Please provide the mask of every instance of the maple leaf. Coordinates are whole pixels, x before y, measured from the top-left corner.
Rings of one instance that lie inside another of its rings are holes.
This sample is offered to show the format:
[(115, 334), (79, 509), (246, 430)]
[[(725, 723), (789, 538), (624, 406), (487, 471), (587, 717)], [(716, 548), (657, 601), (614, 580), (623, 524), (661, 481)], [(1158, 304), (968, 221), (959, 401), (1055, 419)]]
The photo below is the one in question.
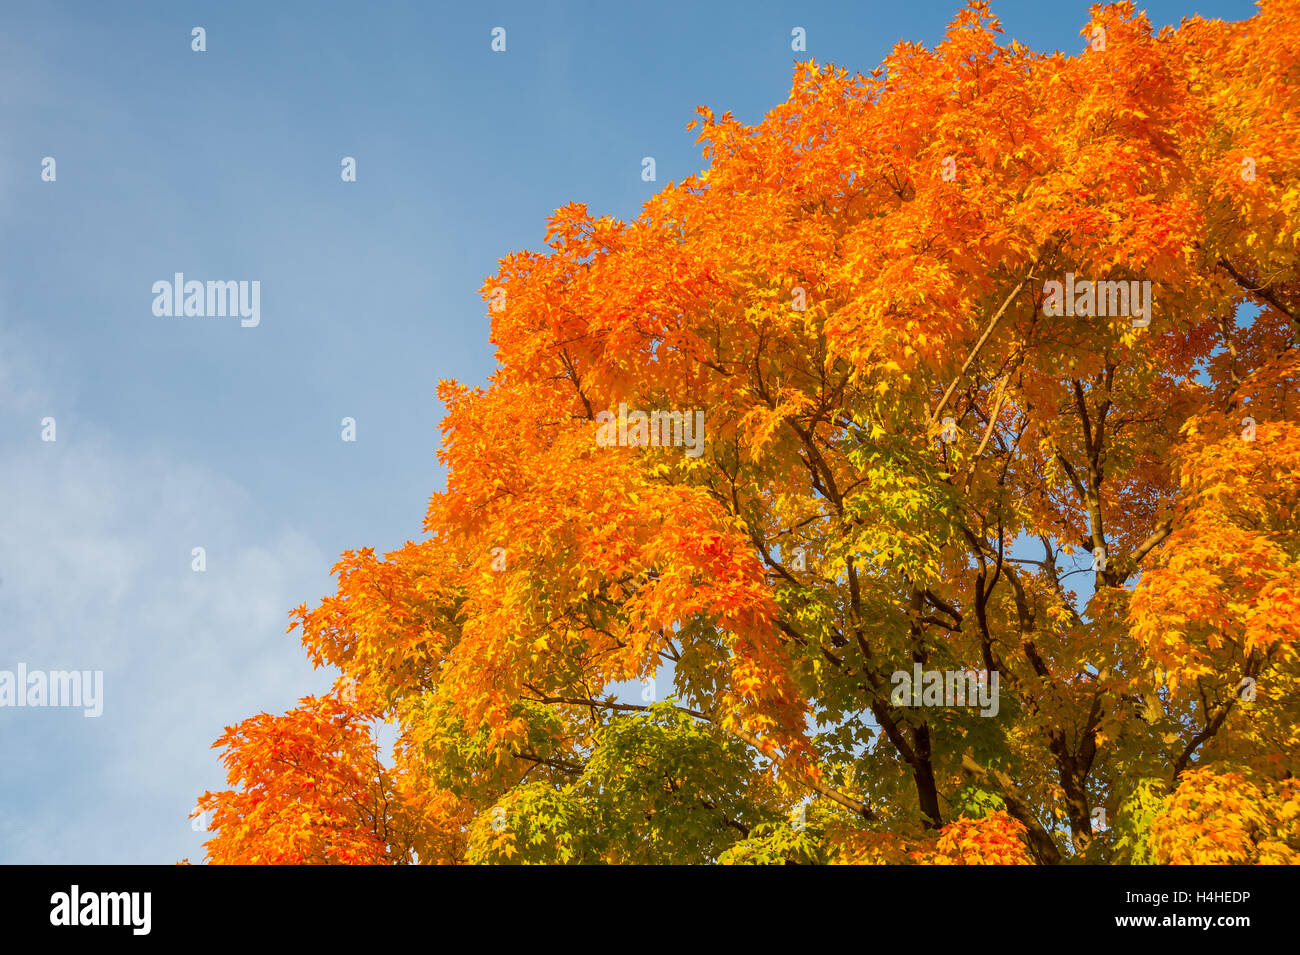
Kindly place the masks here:
[[(1265, 862), (1295, 859), (1300, 737), (1300, 84), (1294, 83), (1300, 27), (1293, 0), (1266, 0), (1244, 24), (1192, 18), (1157, 35), (1130, 2), (1094, 8), (1082, 36), (1104, 29), (1108, 50), (1044, 56), (1010, 41), (984, 2), (960, 9), (937, 47), (902, 42), (876, 70), (798, 64), (789, 97), (752, 126), (701, 106), (694, 126), (708, 169), (659, 191), (630, 222), (597, 216), (575, 201), (549, 218), (544, 251), (510, 253), (484, 282), (498, 367), (483, 389), (441, 382), (444, 488), (429, 500), (422, 539), (386, 555), (359, 548), (338, 560), (336, 593), (291, 615), (309, 659), (340, 671), (337, 691), (279, 716), (254, 715), (219, 738), (231, 788), (200, 800), (214, 820), (209, 862), (808, 862), (926, 864), (1105, 862)], [(941, 678), (938, 697), (894, 691), (918, 667)], [(369, 727), (383, 718), (397, 731), (391, 760), (380, 763)], [(945, 696), (970, 674), (998, 705)]]

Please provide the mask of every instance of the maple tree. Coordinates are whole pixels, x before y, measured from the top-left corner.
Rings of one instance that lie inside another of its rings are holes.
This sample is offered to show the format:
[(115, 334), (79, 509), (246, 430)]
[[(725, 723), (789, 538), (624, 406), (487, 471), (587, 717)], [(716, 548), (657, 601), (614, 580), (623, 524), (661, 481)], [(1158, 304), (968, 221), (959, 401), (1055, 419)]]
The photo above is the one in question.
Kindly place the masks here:
[[(368, 548), (341, 556), (336, 594), (293, 615), (312, 661), (342, 672), (333, 693), (276, 718), (260, 714), (222, 736), (232, 790), (205, 794), (211, 862), (836, 862), (979, 863), (1296, 861), (1300, 852), (1297, 721), (1300, 692), (1300, 3), (1264, 0), (1253, 19), (1232, 23), (1193, 17), (1157, 33), (1129, 2), (1093, 8), (1080, 55), (1042, 54), (1008, 41), (985, 3), (968, 3), (935, 49), (904, 42), (869, 76), (808, 62), (797, 66), (790, 98), (752, 127), (701, 107), (696, 124), (708, 168), (659, 192), (627, 223), (566, 205), (550, 219), (546, 251), (511, 253), (484, 284), (499, 367), (485, 389), (442, 382), (445, 491), (431, 497), (423, 540), (381, 557)], [(995, 716), (964, 706), (912, 706), (892, 692), (891, 673), (931, 670), (997, 673), (1001, 700)], [(706, 414), (703, 454), (662, 441), (596, 441), (597, 428), (621, 407)], [(1146, 323), (1081, 298), (1063, 310), (1045, 299), (1064, 279), (1152, 283)], [(617, 683), (655, 678), (672, 690), (659, 700), (612, 692)], [(392, 759), (381, 760), (368, 729), (382, 719), (398, 728)]]

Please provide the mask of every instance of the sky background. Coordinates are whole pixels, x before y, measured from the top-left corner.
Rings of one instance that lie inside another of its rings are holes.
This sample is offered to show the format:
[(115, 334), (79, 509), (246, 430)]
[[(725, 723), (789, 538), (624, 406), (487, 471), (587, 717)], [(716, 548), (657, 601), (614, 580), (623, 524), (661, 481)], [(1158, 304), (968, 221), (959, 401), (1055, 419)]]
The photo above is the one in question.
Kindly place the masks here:
[[(445, 482), (436, 458), (439, 378), (481, 385), (494, 367), (480, 285), (508, 251), (541, 247), (548, 214), (573, 200), (597, 213), (631, 218), (654, 190), (702, 168), (699, 148), (685, 128), (698, 104), (752, 123), (787, 96), (794, 62), (808, 57), (866, 73), (900, 40), (937, 43), (958, 2), (499, 3), (19, 2), (0, 0), (0, 566), (0, 668), (104, 670), (104, 715), (88, 720), (79, 710), (0, 708), (0, 863), (165, 863), (201, 859), (203, 838), (187, 817), (201, 791), (225, 787), (214, 740), (225, 726), (262, 710), (279, 713), (332, 682), (285, 632), (288, 609), (333, 591), (329, 570), (341, 550), (370, 546), (383, 553), (419, 537), (427, 498)], [(178, 272), (190, 279), (261, 281), (261, 325), (245, 329), (236, 318), (155, 318), (151, 285)], [(1007, 36), (1038, 50), (1081, 51), (1088, 3), (993, 2)], [(1193, 13), (1238, 20), (1255, 12), (1244, 0), (1166, 0), (1142, 4), (1157, 28)], [(656, 158), (657, 183), (641, 181), (641, 157)], [(342, 157), (356, 157), (357, 182), (340, 180)], [(807, 52), (791, 52), (791, 29), (806, 29)], [(41, 418), (56, 418), (57, 441), (41, 441)], [(192, 27), (205, 27), (207, 52), (191, 51)], [(207, 572), (190, 570), (194, 546), (206, 548)], [(507, 29), (505, 53), (490, 50), (494, 26)], [(357, 441), (341, 441), (343, 417), (356, 418)], [(57, 160), (57, 181), (40, 180), (45, 156)]]

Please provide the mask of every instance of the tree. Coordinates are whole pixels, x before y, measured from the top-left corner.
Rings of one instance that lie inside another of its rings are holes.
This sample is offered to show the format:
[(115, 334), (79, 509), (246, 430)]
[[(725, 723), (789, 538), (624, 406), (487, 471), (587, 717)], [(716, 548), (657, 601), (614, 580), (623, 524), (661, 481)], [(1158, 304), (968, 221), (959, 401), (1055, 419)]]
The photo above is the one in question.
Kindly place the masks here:
[[(1082, 55), (1042, 54), (1008, 42), (984, 2), (970, 2), (934, 50), (904, 42), (867, 77), (810, 62), (797, 67), (790, 97), (753, 127), (701, 107), (696, 123), (708, 168), (658, 193), (630, 223), (566, 205), (550, 219), (545, 253), (511, 253), (484, 285), (499, 366), (486, 389), (442, 382), (445, 491), (430, 499), (423, 540), (380, 558), (369, 548), (342, 555), (336, 595), (293, 616), (312, 661), (337, 668), (359, 691), (242, 724), (223, 737), (234, 791), (206, 796), (216, 815), (210, 860), (453, 861), (994, 862), (1275, 860), (1294, 857), (1300, 618), (1300, 129), (1300, 4), (1267, 0), (1248, 22), (1191, 19), (1157, 34), (1129, 2), (1093, 8)], [(388, 770), (349, 732), (372, 719), (395, 720), (400, 740)], [(331, 787), (303, 816), (296, 801), (305, 766), (327, 763)], [(667, 699), (613, 694), (616, 682), (658, 679)], [(942, 695), (958, 684), (998, 698), (996, 708)], [(1200, 807), (1250, 824), (1190, 827)], [(283, 766), (286, 737), (300, 760)]]

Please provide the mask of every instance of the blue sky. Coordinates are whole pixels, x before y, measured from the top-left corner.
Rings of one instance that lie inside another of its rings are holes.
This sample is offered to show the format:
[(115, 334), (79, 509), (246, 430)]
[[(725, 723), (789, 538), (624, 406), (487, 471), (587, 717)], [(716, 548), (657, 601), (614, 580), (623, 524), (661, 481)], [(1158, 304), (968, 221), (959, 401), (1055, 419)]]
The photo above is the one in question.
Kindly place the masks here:
[[(549, 212), (576, 199), (598, 213), (630, 218), (656, 187), (700, 170), (700, 152), (685, 127), (699, 103), (753, 122), (787, 95), (794, 60), (808, 57), (867, 72), (901, 39), (937, 43), (957, 2), (559, 4), (299, 3), (82, 3), (8, 4), (0, 13), (0, 496), (0, 669), (103, 669), (105, 712), (0, 708), (0, 862), (163, 862), (202, 858), (201, 839), (186, 817), (198, 792), (224, 783), (212, 742), (224, 726), (262, 709), (279, 712), (328, 685), (285, 632), (287, 609), (332, 590), (328, 570), (341, 550), (370, 545), (383, 552), (418, 537), (428, 495), (444, 483), (436, 458), (439, 377), (480, 384), (493, 368), (480, 285), (501, 254), (540, 245)], [(158, 318), (151, 311), (153, 283), (183, 272), (188, 279), (260, 281), (261, 324), (245, 329), (236, 318)], [(994, 2), (1007, 34), (1036, 49), (1081, 50), (1087, 3)], [(1194, 12), (1237, 20), (1254, 12), (1243, 0), (1164, 0), (1144, 5), (1157, 27)], [(641, 157), (656, 158), (658, 183), (641, 181)], [(342, 157), (356, 157), (357, 182), (340, 181)], [(806, 29), (807, 53), (790, 51), (793, 27)], [(190, 570), (194, 546), (207, 549), (207, 572)], [(505, 53), (489, 49), (494, 26), (507, 29)], [(41, 419), (56, 418), (57, 441), (41, 441)], [(340, 440), (343, 417), (356, 418), (357, 441)], [(190, 49), (194, 26), (206, 29), (206, 53)], [(42, 158), (56, 159), (56, 181), (41, 181)]]

